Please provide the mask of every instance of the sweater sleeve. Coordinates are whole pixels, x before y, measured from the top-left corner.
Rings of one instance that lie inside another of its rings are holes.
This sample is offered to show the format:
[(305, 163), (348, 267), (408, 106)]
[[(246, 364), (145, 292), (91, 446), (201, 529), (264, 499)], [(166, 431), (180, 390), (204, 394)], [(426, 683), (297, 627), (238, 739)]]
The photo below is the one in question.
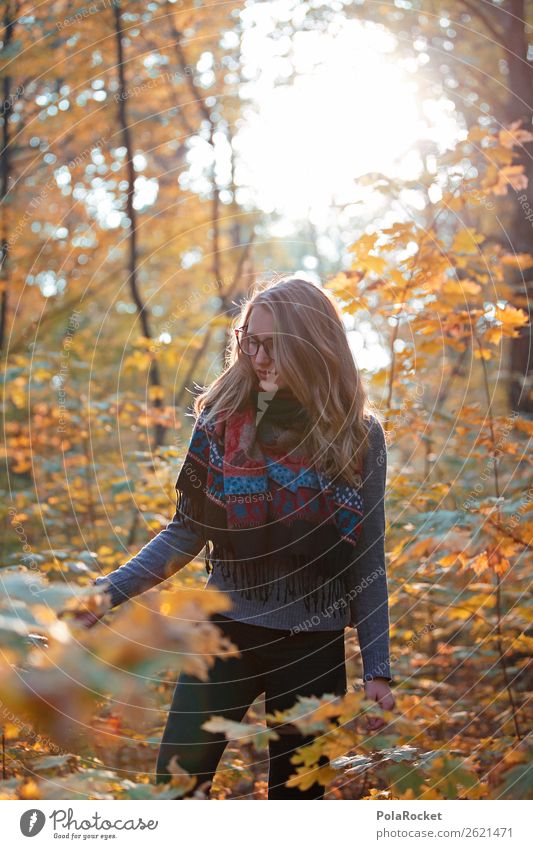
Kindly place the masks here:
[(114, 571), (105, 576), (98, 577), (94, 583), (111, 594), (111, 606), (115, 607), (131, 597), (142, 593), (168, 578), (189, 563), (202, 549), (205, 543), (202, 537), (184, 525), (177, 510), (172, 520), (131, 559)]
[(350, 625), (356, 627), (363, 664), (363, 677), (365, 681), (379, 676), (392, 681), (390, 670), (389, 606), (384, 542), (386, 521), (384, 504), (387, 467), (387, 451), (384, 431), (378, 419), (373, 415), (368, 432), (368, 449), (364, 464), (362, 493), (364, 513), (352, 568), (353, 587), (350, 602)]

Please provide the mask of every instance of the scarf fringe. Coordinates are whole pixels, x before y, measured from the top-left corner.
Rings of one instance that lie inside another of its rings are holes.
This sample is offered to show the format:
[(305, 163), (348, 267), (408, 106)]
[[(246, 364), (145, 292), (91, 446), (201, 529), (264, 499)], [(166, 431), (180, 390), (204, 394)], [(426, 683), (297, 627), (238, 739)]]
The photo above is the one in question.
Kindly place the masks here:
[(202, 503), (195, 499), (176, 486), (176, 510), (179, 514), (180, 520), (185, 527), (194, 532), (199, 533), (204, 537), (204, 526), (203, 522), (204, 516), (203, 507)]
[(220, 544), (215, 545), (211, 551), (206, 543), (206, 569), (209, 575), (215, 565), (225, 581), (231, 580), (234, 590), (247, 600), (256, 600), (264, 604), (275, 594), (275, 601), (287, 604), (301, 599), (308, 613), (330, 616), (335, 619), (342, 615), (342, 607), (333, 607), (334, 603), (348, 596), (347, 569), (331, 578), (327, 567), (332, 567), (322, 558), (317, 564), (304, 555), (289, 554), (288, 559), (290, 565), (290, 572), (283, 571), (280, 575), (280, 570), (276, 563), (268, 558), (250, 560), (246, 562), (236, 560), (232, 549)]

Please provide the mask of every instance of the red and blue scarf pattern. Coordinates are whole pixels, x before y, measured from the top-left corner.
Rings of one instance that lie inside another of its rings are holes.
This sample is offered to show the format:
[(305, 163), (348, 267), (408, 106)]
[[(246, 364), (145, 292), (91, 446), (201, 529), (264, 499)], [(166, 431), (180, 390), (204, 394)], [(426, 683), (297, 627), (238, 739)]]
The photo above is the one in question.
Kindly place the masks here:
[[(334, 480), (309, 464), (301, 453), (280, 454), (272, 445), (267, 450), (257, 437), (257, 407), (253, 400), (244, 409), (206, 424), (204, 408), (197, 418), (186, 457), (176, 483), (177, 508), (183, 522), (202, 535), (206, 542), (206, 569), (209, 574), (215, 561), (223, 562), (246, 597), (267, 598), (274, 560), (290, 561), (295, 580), (288, 582), (290, 596), (301, 595), (308, 610), (314, 600), (315, 610), (346, 588), (348, 566), (359, 536), (364, 512), (361, 474), (351, 484), (339, 476)], [(281, 391), (279, 403), (271, 400), (264, 415), (275, 423), (277, 404), (282, 405), (286, 397)]]

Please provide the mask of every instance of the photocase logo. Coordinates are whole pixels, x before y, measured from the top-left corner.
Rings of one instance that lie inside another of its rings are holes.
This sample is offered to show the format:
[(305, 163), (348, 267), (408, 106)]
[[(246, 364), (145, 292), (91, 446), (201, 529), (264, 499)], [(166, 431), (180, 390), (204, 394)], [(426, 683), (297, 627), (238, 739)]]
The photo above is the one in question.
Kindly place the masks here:
[(44, 826), (46, 819), (45, 815), (40, 809), (30, 809), (22, 814), (20, 821), (20, 828), (23, 835), (30, 837), (34, 836), (40, 832)]
[(266, 412), (268, 408), (268, 404), (275, 396), (278, 390), (277, 388), (270, 391), (261, 391), (257, 393), (257, 402), (256, 425), (257, 426)]

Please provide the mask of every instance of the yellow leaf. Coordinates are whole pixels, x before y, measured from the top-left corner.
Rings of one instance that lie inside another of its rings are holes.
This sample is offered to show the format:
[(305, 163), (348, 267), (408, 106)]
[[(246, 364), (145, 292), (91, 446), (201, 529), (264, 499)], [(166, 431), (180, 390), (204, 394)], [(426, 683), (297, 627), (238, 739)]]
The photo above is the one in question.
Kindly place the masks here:
[(528, 316), (523, 310), (515, 308), (508, 304), (507, 304), (502, 308), (495, 306), (495, 316), (502, 324), (502, 331), (505, 335), (512, 336), (516, 336), (519, 334), (514, 332), (515, 329), (528, 323)]
[(473, 125), (468, 132), (468, 141), (476, 144), (481, 142), (488, 134), (487, 130), (479, 125)]
[(510, 148), (523, 144), (527, 142), (533, 141), (533, 134), (524, 128), (520, 128), (521, 120), (510, 123), (509, 127), (504, 127), (499, 133), (499, 142), (504, 146)]
[(347, 249), (354, 254), (353, 268), (361, 269), (361, 267), (367, 270), (373, 271), (378, 274), (382, 274), (386, 266), (386, 261), (383, 257), (372, 255), (369, 252), (375, 248), (375, 244), (378, 238), (378, 234), (365, 234), (355, 243)]
[(442, 287), (442, 291), (446, 294), (462, 296), (472, 294), (472, 295), (476, 294), (481, 290), (481, 286), (474, 281), (466, 279), (460, 280), (447, 280)]
[(478, 244), (484, 241), (485, 237), (481, 234), (477, 233), (473, 228), (465, 228), (456, 234), (452, 246), (452, 251), (460, 253), (478, 253)]
[(527, 188), (528, 177), (524, 174), (524, 165), (510, 165), (502, 167), (498, 172), (498, 182), (493, 188), (494, 195), (506, 195), (508, 184), (516, 191)]
[(297, 775), (288, 779), (285, 784), (289, 787), (297, 787), (304, 791), (310, 788), (316, 782), (326, 786), (338, 776), (338, 771), (329, 766), (324, 766), (314, 770), (308, 770), (306, 766), (298, 768)]
[(40, 799), (41, 795), (37, 783), (32, 779), (23, 784), (20, 788), (19, 795), (21, 799)]
[(488, 568), (489, 562), (488, 557), (486, 552), (482, 552), (482, 553), (472, 560), (471, 560), (469, 564), (476, 574), (476, 576), (480, 574)]
[(19, 727), (11, 722), (7, 722), (4, 727), (4, 731), (5, 739), (10, 740), (16, 739), (19, 737), (20, 731)]
[(164, 389), (160, 386), (150, 386), (148, 392), (149, 400), (153, 402), (153, 401), (158, 400), (164, 400)]
[(533, 655), (533, 638), (527, 636), (523, 634), (513, 640), (509, 646), (508, 652), (523, 652), (529, 655)]
[(491, 559), (491, 565), (497, 575), (501, 576), (505, 574), (505, 572), (509, 570), (510, 566), (510, 562), (507, 558), (503, 557), (498, 554), (498, 555)]
[(386, 267), (386, 262), (385, 258), (367, 254), (361, 262), (361, 263), (367, 270), (372, 271), (378, 274), (382, 274)]
[(445, 567), (453, 565), (457, 559), (457, 554), (451, 553), (452, 554), (446, 555), (438, 560), (439, 565), (445, 566)]
[(515, 266), (522, 270), (526, 269), (533, 266), (533, 256), (530, 254), (523, 253), (521, 254), (506, 254), (501, 257), (501, 263), (504, 265)]
[(501, 327), (490, 327), (485, 331), (484, 336), (485, 340), (491, 344), (496, 345), (500, 343), (503, 334)]
[(124, 369), (135, 368), (141, 371), (144, 371), (148, 369), (151, 363), (151, 357), (149, 353), (145, 353), (136, 350), (129, 356), (124, 359)]

